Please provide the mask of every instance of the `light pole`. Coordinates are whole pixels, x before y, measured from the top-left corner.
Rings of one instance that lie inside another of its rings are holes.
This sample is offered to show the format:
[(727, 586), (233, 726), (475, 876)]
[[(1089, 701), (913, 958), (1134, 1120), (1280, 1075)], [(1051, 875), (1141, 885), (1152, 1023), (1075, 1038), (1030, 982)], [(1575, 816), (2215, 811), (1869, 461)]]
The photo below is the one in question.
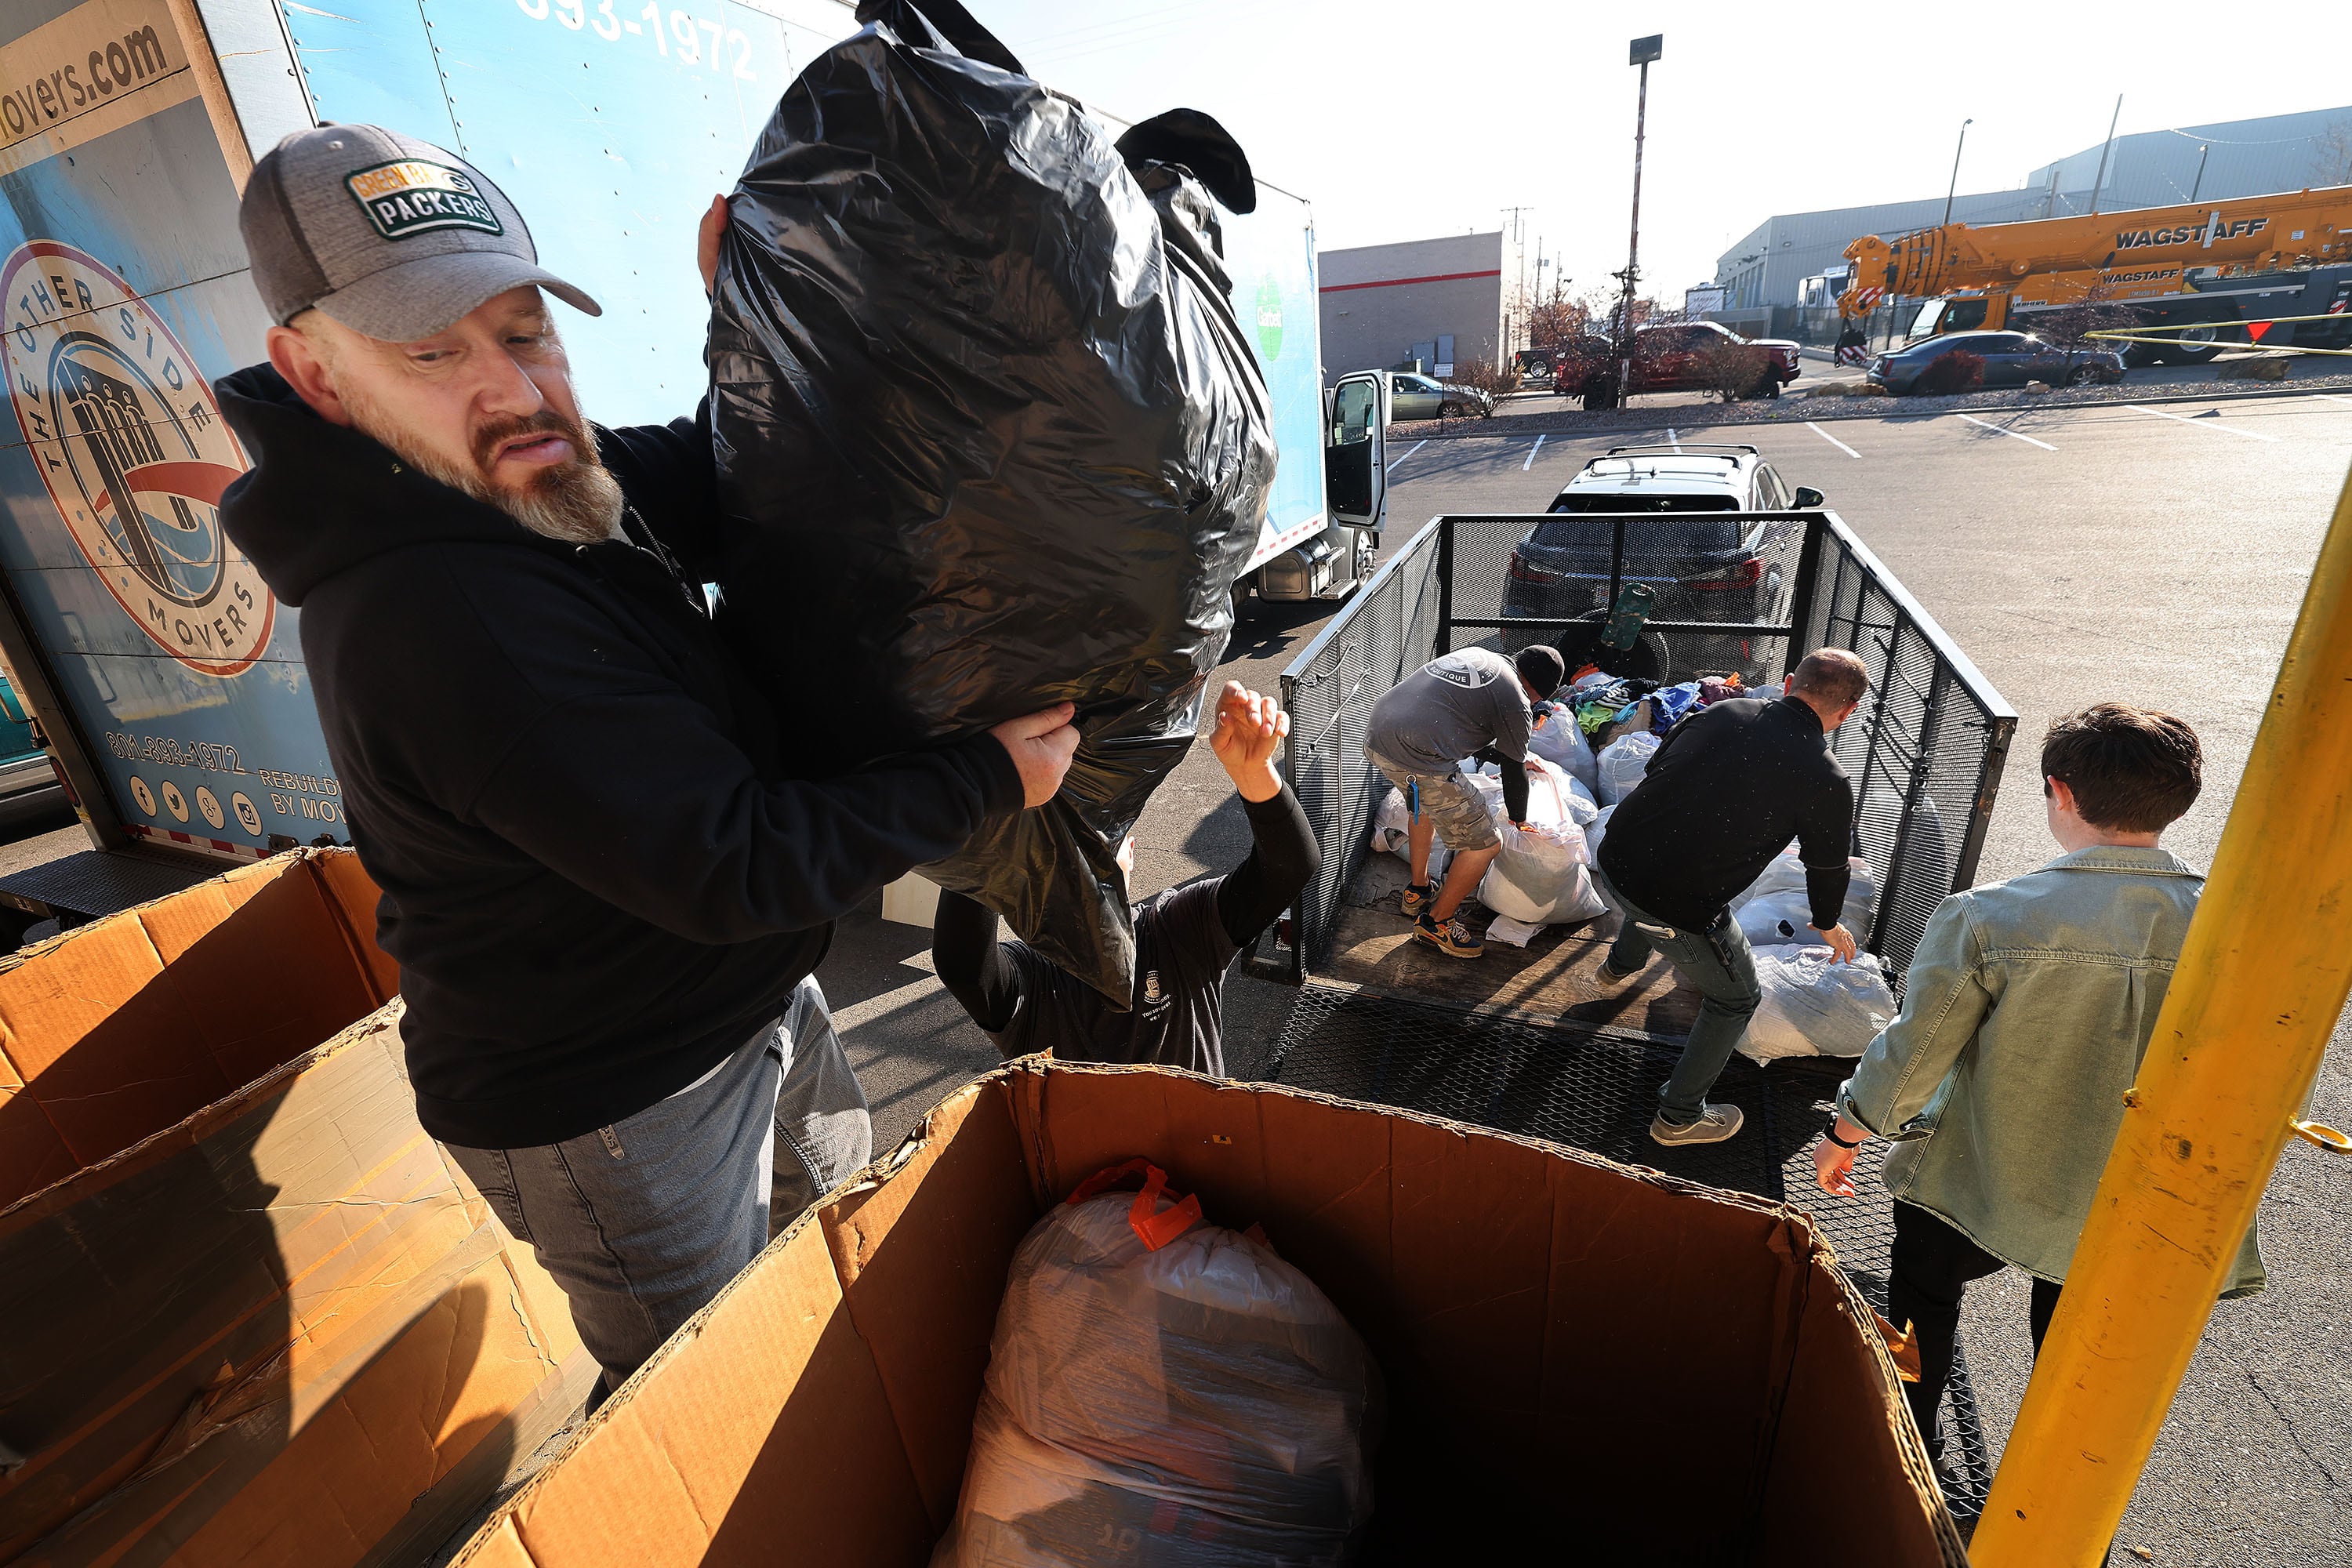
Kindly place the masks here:
[(1950, 184), (1948, 189), (1948, 200), (1942, 223), (1948, 226), (1956, 195), (1957, 177), (1968, 127), (1974, 122), (1971, 119), (1965, 119), (1959, 132)]
[(2195, 202), (2201, 188), (2201, 181), (2210, 150), (2210, 144), (2200, 146), (2200, 165), (2189, 194), (2189, 202)]
[(1663, 34), (1631, 40), (1628, 63), (1640, 67), (1635, 150), (1628, 265), (1621, 276), (1623, 287), (1620, 315), (1618, 404), (1622, 404), (1630, 387), (1633, 330), (1633, 312), (1638, 273), (1639, 207), (1646, 109), (1647, 66), (1663, 56)]

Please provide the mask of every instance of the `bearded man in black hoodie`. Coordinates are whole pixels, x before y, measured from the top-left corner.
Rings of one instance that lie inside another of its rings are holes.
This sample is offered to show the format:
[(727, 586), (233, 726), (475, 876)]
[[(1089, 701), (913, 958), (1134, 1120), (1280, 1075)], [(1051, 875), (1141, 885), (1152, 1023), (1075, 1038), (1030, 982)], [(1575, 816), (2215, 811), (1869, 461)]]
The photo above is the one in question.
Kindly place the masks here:
[[(583, 423), (542, 289), (593, 315), (595, 302), (540, 266), (521, 216), (490, 181), (450, 153), (372, 126), (330, 125), (291, 135), (256, 165), (240, 212), (253, 277), (271, 312), (268, 361), (223, 381), (223, 407), (257, 466), (223, 500), (226, 529), (282, 600), (299, 608), (303, 652), (361, 858), (382, 889), (378, 939), (402, 967), (405, 1051), (421, 1121), (562, 1287), (608, 1394), (765, 1245), (772, 1183), (806, 1202), (863, 1163), (871, 1145), (864, 1104), (813, 978), (835, 918), (909, 868), (951, 854), (987, 819), (1051, 799), (1076, 745), (1067, 705), (825, 782), (782, 777), (774, 718), (714, 636), (699, 585), (715, 573), (717, 489), (706, 420), (613, 431)], [(706, 286), (723, 204), (704, 224)]]

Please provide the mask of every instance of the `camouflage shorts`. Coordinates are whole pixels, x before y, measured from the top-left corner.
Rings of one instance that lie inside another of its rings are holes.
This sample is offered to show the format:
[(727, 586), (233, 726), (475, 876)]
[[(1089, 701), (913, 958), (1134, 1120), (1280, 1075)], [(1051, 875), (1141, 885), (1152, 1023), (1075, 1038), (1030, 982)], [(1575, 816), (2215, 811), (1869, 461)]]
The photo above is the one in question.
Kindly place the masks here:
[(1497, 847), (1500, 840), (1485, 797), (1455, 771), (1441, 774), (1414, 770), (1375, 753), (1370, 758), (1385, 777), (1406, 794), (1409, 803), (1417, 798), (1419, 814), (1431, 822), (1439, 841), (1456, 853)]

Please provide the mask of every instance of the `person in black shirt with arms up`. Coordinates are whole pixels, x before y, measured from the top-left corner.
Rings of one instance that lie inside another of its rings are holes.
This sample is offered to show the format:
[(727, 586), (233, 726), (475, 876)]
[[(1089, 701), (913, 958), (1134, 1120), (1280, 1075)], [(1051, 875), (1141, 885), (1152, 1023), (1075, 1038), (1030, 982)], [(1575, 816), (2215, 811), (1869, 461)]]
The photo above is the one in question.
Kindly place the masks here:
[(1650, 1130), (1654, 1142), (1667, 1145), (1717, 1142), (1736, 1135), (1743, 1122), (1739, 1109), (1705, 1100), (1762, 1000), (1748, 943), (1727, 906), (1795, 837), (1804, 864), (1813, 928), (1843, 963), (1854, 957), (1857, 939), (1839, 922), (1847, 887), (1854, 798), (1845, 773), (1828, 749), (1826, 736), (1853, 713), (1868, 687), (1866, 668), (1853, 653), (1826, 647), (1801, 659), (1780, 699), (1735, 699), (1716, 702), (1673, 727), (1648, 765), (1643, 781), (1616, 806), (1600, 851), (1595, 877), (1625, 921), (1600, 975), (1610, 984), (1630, 979), (1659, 951), (1702, 996), (1700, 1009)]
[[(939, 978), (1008, 1058), (1044, 1050), (1063, 1060), (1169, 1065), (1223, 1077), (1222, 984), (1232, 962), (1294, 898), (1319, 866), (1318, 848), (1298, 803), (1273, 763), (1289, 723), (1277, 702), (1228, 681), (1219, 700), (1212, 749), (1240, 793), (1255, 841), (1251, 853), (1233, 872), (1167, 890), (1135, 910), (1136, 975), (1131, 1011), (1117, 1011), (1098, 991), (1068, 975), (1018, 941), (998, 943), (996, 914), (966, 897), (943, 891), (936, 916), (932, 952)], [(1123, 870), (1130, 864), (1131, 839), (1119, 858)]]

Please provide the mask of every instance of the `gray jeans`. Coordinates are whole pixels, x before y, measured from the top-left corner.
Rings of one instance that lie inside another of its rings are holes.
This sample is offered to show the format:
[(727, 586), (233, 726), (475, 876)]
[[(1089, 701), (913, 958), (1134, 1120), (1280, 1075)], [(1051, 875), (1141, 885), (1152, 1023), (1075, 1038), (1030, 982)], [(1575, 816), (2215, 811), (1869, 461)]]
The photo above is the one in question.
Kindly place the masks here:
[(695, 1084), (614, 1124), (555, 1145), (480, 1151), (443, 1144), (517, 1240), (526, 1242), (566, 1294), (581, 1339), (604, 1370), (592, 1403), (600, 1402), (752, 1259), (770, 1239), (772, 1210), (788, 1220), (870, 1160), (872, 1137), (866, 1102), (835, 1031), (822, 991), (813, 978), (803, 980), (783, 1014)]
[(1676, 1066), (1660, 1091), (1660, 1115), (1670, 1123), (1686, 1126), (1705, 1114), (1706, 1095), (1719, 1078), (1762, 999), (1748, 941), (1727, 910), (1705, 931), (1679, 928), (1647, 913), (1623, 898), (1595, 864), (1591, 874), (1605, 898), (1623, 912), (1624, 922), (1609, 955), (1609, 966), (1621, 974), (1633, 973), (1646, 966), (1654, 952), (1664, 955), (1680, 977), (1701, 994), (1700, 1006)]

